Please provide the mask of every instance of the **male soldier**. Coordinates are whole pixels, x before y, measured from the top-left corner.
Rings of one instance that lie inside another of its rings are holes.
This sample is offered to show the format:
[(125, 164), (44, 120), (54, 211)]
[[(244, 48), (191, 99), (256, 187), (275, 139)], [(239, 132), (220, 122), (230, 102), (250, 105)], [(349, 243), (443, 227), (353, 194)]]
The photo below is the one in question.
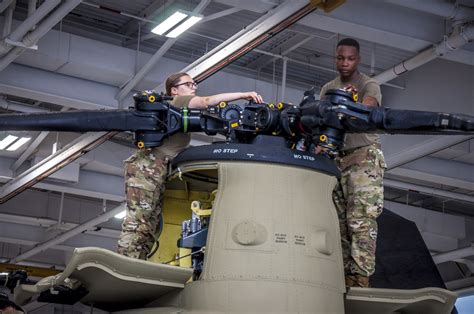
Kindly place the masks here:
[[(344, 145), (337, 160), (338, 166), (341, 172), (341, 178), (333, 193), (333, 198), (339, 217), (343, 251), (344, 269), (346, 276), (346, 286), (352, 286), (369, 287), (369, 276), (375, 272), (375, 258), (377, 231), (376, 218), (381, 214), (383, 206), (383, 175), (386, 167), (378, 136), (374, 134), (346, 134)], [(372, 107), (380, 106), (382, 97), (379, 84), (368, 76), (358, 71), (358, 65), (360, 61), (359, 44), (355, 39), (347, 38), (338, 42), (336, 50), (336, 66), (340, 76), (324, 85), (319, 96), (323, 99), (327, 90), (343, 88), (349, 91), (358, 93), (358, 101), (367, 106)]]
[[(125, 217), (122, 226), (122, 231), (118, 243), (117, 253), (134, 258), (146, 259), (155, 241), (155, 235), (158, 224), (167, 173), (168, 162), (188, 146), (190, 139), (190, 134), (177, 133), (163, 143), (163, 145), (155, 148), (139, 150), (125, 161), (125, 188), (127, 204)], [(187, 107), (195, 109), (202, 109), (214, 104), (242, 99), (251, 100), (257, 103), (263, 103), (262, 97), (255, 92), (242, 92), (226, 93), (209, 96), (196, 96), (197, 85), (187, 73), (177, 73), (170, 76), (166, 81), (166, 94), (174, 97), (171, 105), (178, 107)]]

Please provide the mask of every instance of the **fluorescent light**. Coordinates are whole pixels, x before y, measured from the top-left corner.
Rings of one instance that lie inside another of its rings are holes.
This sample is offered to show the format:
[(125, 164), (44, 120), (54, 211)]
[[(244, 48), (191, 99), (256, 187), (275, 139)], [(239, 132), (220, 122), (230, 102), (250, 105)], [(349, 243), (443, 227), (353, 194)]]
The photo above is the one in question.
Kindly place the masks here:
[(18, 138), (17, 136), (9, 135), (1, 141), (0, 142), (0, 150), (2, 150), (4, 149), (12, 143)]
[(126, 216), (126, 212), (125, 210), (115, 215), (114, 217), (118, 219), (122, 219)]
[(7, 272), (0, 272), (0, 276), (7, 276), (10, 274)]
[(158, 35), (162, 35), (187, 17), (188, 15), (180, 11), (177, 11), (157, 26), (150, 31)]
[(187, 20), (170, 32), (171, 33), (166, 34), (167, 37), (174, 38), (178, 37), (179, 35), (188, 29), (193, 25), (200, 21), (202, 18), (202, 16), (190, 16)]
[(24, 144), (30, 140), (31, 138), (26, 137), (22, 137), (17, 141), (7, 148), (7, 151), (14, 151), (21, 147)]

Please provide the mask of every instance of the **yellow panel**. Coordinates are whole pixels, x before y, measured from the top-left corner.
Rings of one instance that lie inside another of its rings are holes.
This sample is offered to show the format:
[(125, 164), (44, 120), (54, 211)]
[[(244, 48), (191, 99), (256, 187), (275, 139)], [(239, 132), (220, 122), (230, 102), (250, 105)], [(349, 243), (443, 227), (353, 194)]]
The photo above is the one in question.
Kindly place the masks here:
[(165, 224), (163, 231), (159, 239), (160, 244), (159, 249), (153, 256), (147, 260), (154, 262), (163, 263), (168, 262), (174, 259), (176, 255), (179, 251), (177, 247), (177, 242), (180, 236), (181, 232), (181, 225)]
[(179, 254), (180, 258), (179, 263), (180, 266), (186, 268), (191, 268), (192, 266), (192, 260), (191, 256), (192, 250), (190, 249), (184, 248), (180, 248), (179, 250)]
[(183, 190), (166, 190), (165, 193), (163, 216), (165, 223), (176, 224), (181, 226), (182, 220), (187, 220), (191, 218), (191, 202), (195, 200), (199, 200), (203, 204), (203, 208), (211, 207), (210, 197), (210, 193), (204, 192), (198, 192), (190, 191), (187, 193)]
[(0, 272), (12, 272), (16, 270), (24, 270), (27, 272), (28, 276), (39, 277), (44, 277), (53, 276), (61, 272), (62, 271), (52, 269), (36, 267), (27, 266), (10, 264), (4, 263), (0, 263)]
[(205, 208), (211, 206), (210, 197), (210, 193), (205, 192), (201, 192), (178, 190), (166, 190), (164, 196), (163, 213), (164, 227), (159, 239), (160, 244), (157, 252), (151, 257), (148, 260), (153, 262), (164, 263), (174, 259), (179, 250), (177, 246), (177, 242), (181, 235), (181, 226), (183, 221), (191, 219), (191, 204), (193, 200), (200, 200)]

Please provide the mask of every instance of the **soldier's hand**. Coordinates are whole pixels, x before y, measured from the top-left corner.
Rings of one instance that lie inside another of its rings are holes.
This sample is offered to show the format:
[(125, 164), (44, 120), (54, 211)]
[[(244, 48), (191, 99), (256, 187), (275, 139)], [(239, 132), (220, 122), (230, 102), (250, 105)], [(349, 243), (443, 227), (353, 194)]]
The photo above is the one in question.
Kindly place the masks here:
[(346, 91), (355, 94), (353, 93), (358, 93), (358, 90), (354, 85), (350, 84), (346, 86), (343, 89)]
[(322, 148), (320, 145), (316, 145), (314, 149), (314, 154), (317, 155), (321, 153), (323, 149)]
[(263, 97), (261, 95), (254, 91), (250, 92), (248, 92), (244, 93), (244, 97), (243, 98), (250, 101), (250, 100), (254, 102), (255, 103), (263, 103)]

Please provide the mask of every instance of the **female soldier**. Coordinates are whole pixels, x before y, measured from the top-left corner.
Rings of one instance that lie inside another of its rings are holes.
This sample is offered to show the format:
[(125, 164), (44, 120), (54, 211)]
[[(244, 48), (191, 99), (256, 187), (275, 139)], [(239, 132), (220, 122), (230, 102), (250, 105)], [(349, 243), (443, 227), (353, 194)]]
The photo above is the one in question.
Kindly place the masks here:
[[(155, 240), (154, 236), (158, 225), (167, 174), (167, 166), (170, 160), (187, 147), (190, 141), (190, 134), (178, 133), (164, 141), (162, 146), (151, 148), (141, 149), (125, 161), (125, 192), (127, 204), (125, 217), (122, 226), (122, 231), (118, 241), (118, 253), (132, 258), (145, 259), (150, 252)], [(176, 73), (168, 77), (166, 81), (166, 95), (175, 97), (170, 104), (177, 107), (186, 107), (194, 109), (203, 109), (210, 105), (242, 99), (249, 100), (259, 103), (263, 102), (262, 97), (255, 92), (241, 92), (225, 93), (208, 96), (196, 96), (197, 85), (187, 73)]]

